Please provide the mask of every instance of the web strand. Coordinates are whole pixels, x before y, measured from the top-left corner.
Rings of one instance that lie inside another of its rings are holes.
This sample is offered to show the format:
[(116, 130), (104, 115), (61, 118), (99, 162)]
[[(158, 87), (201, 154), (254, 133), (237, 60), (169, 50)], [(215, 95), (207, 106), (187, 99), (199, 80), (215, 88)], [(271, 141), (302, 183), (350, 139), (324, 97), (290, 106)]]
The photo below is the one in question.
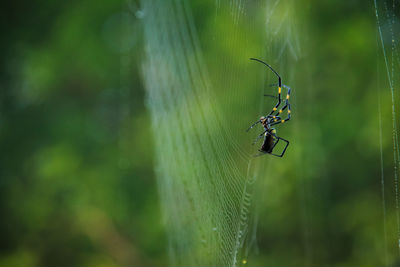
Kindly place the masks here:
[[(394, 20), (393, 15), (391, 19), (391, 23), (390, 27), (391, 33), (391, 37), (392, 45), (391, 43), (392, 59), (391, 72), (389, 69), (389, 65), (384, 42), (382, 31), (380, 23), (377, 2), (378, 1), (374, 0), (374, 4), (378, 30), (386, 69), (387, 77), (390, 89), (392, 103), (391, 107), (392, 115), (392, 136), (393, 148), (394, 170), (394, 175), (395, 197), (396, 214), (397, 228), (397, 245), (399, 254), (400, 256), (400, 220), (399, 203), (398, 164), (400, 163), (399, 158), (399, 150), (396, 117), (394, 89), (394, 63), (393, 65), (394, 37), (393, 27)], [(385, 7), (388, 15), (389, 16), (387, 9), (386, 2), (384, 2)], [(394, 0), (393, 2), (393, 8), (394, 6)]]

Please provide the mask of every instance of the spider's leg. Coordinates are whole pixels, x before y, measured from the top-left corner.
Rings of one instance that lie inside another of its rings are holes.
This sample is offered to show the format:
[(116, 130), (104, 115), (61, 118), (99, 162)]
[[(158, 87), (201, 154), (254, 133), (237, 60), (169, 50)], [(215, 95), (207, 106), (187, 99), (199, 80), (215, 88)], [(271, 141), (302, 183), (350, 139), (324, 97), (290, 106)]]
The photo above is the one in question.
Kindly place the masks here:
[(279, 98), (277, 96), (266, 94), (263, 95), (266, 96), (273, 98)]
[(280, 120), (276, 119), (274, 119), (274, 122), (270, 124), (272, 125), (270, 126), (276, 125), (282, 123), (284, 123), (290, 120), (291, 116), (290, 104), (289, 103), (286, 107), (285, 105), (285, 109), (287, 106), (288, 110), (288, 116), (284, 119)]
[(280, 116), (272, 115), (267, 115), (266, 118), (278, 119), (282, 119), (281, 118)]
[(259, 120), (254, 123), (246, 130), (247, 132), (251, 129), (256, 125), (259, 123), (261, 123), (261, 120)]
[(277, 124), (286, 122), (290, 120), (291, 116), (291, 112), (289, 100), (291, 91), (291, 88), (287, 87), (288, 88), (287, 97), (286, 95), (285, 105), (274, 115), (276, 116), (280, 115), (287, 107), (288, 109), (287, 115), (288, 113), (288, 115), (286, 119), (280, 120), (278, 118), (274, 118), (274, 122), (270, 125), (275, 125)]
[(273, 109), (269, 114), (270, 115), (272, 115), (277, 109), (281, 103), (281, 92), (282, 84), (280, 75), (268, 64), (258, 59), (254, 58), (250, 58), (250, 60), (254, 60), (259, 62), (263, 64), (269, 68), (278, 78), (278, 102)]
[(283, 157), (283, 154), (284, 156), (286, 150), (289, 145), (289, 141), (280, 137), (279, 137), (275, 135), (274, 136), (278, 138), (278, 141), (275, 143), (274, 148), (275, 146), (279, 141), (280, 140), (284, 141), (286, 144), (283, 150), (280, 155), (271, 153), (269, 154), (279, 157)]
[[(291, 88), (283, 84), (282, 87), (288, 89), (289, 95), (290, 93)], [(279, 98), (276, 96), (268, 94), (264, 94), (264, 96), (266, 96), (274, 98)], [(272, 84), (268, 85), (271, 87), (274, 86), (278, 86), (279, 84), (277, 83), (276, 84)]]
[[(277, 86), (280, 84), (277, 83), (272, 84), (268, 85), (271, 87)], [(282, 87), (288, 89), (290, 89), (290, 87), (284, 84), (282, 84)]]
[[(282, 113), (289, 105), (289, 101), (291, 90), (292, 89), (288, 87), (287, 95), (286, 97), (285, 104), (282, 109), (281, 109), (275, 114), (276, 116)], [(289, 109), (287, 110), (290, 110), (290, 106)]]
[(270, 115), (272, 115), (277, 109), (280, 105), (281, 103), (281, 78), (279, 77), (278, 93), (278, 101), (274, 108), (272, 110), (269, 114)]
[[(272, 84), (269, 86), (278, 86), (278, 97), (274, 97), (277, 98), (278, 98), (278, 102), (269, 115), (272, 115), (273, 112), (276, 111), (279, 106), (281, 102), (281, 88), (283, 87), (287, 89), (287, 94), (285, 102), (285, 106), (276, 113), (275, 116), (279, 115), (281, 113), (288, 107), (289, 107), (288, 111), (289, 115), (289, 120), (290, 118), (290, 110), (289, 99), (291, 91), (291, 89), (289, 86), (283, 85), (281, 83), (280, 78), (278, 84)], [(274, 119), (279, 120), (279, 118), (275, 118), (274, 116)], [(266, 96), (272, 96), (270, 95), (263, 95)], [(287, 121), (286, 118), (285, 121)]]
[(284, 119), (280, 120), (278, 119), (274, 119), (274, 121), (275, 122), (271, 123), (271, 127), (272, 126), (283, 123), (287, 122), (291, 119), (290, 110), (290, 104), (287, 105), (288, 109), (288, 116)]

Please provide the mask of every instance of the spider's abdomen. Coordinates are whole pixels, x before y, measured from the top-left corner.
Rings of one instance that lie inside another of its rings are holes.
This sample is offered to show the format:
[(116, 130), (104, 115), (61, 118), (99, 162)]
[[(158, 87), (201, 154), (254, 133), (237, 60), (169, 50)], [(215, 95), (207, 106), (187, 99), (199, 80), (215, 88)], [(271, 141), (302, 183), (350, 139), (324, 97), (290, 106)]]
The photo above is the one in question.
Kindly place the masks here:
[(270, 153), (271, 153), (275, 143), (275, 138), (270, 134), (266, 133), (265, 138), (264, 136), (264, 141), (260, 149), (261, 152)]

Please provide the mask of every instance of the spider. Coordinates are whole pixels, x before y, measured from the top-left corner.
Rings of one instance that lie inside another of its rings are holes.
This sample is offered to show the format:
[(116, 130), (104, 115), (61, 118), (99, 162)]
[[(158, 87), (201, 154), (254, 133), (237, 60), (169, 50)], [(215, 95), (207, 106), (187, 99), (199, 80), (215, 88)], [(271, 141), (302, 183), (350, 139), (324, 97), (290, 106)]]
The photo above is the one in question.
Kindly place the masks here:
[[(276, 133), (276, 129), (270, 127), (279, 124), (284, 123), (290, 120), (291, 116), (291, 112), (289, 100), (291, 90), (292, 89), (285, 85), (282, 86), (287, 89), (287, 94), (284, 106), (278, 110), (278, 109), (282, 102), (281, 97), (282, 85), (281, 78), (277, 72), (268, 64), (258, 59), (254, 58), (250, 58), (250, 60), (257, 61), (267, 66), (278, 78), (278, 84), (273, 84), (273, 86), (278, 85), (278, 97), (269, 95), (263, 95), (273, 97), (278, 99), (277, 104), (273, 108), (271, 112), (267, 115), (262, 117), (248, 128), (247, 132), (260, 122), (265, 130), (256, 138), (256, 140), (252, 143), (254, 144), (260, 139), (264, 136), (264, 140), (260, 149), (259, 150), (260, 154), (255, 156), (260, 156), (266, 154), (270, 154), (279, 157), (283, 157), (287, 148), (289, 144), (289, 141), (280, 137)], [(280, 154), (273, 154), (273, 150), (280, 140), (286, 143), (286, 144), (283, 150)], [(283, 119), (281, 117), (282, 112), (287, 108), (287, 118)]]

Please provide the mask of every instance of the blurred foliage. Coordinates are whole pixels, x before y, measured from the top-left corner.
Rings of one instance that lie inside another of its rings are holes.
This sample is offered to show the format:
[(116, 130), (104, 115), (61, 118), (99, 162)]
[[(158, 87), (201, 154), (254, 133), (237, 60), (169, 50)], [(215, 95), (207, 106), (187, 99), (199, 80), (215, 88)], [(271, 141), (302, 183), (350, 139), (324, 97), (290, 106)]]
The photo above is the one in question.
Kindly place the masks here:
[[(141, 75), (143, 48), (140, 5), (135, 2), (115, 1), (74, 0), (65, 2), (45, 1), (38, 3), (26, 1), (8, 2), (1, 12), (0, 75), (0, 210), (0, 266), (165, 266), (168, 261), (166, 233), (162, 223), (154, 171), (154, 157), (150, 117), (145, 107), (145, 95)], [(249, 253), (248, 266), (384, 266), (386, 260), (395, 267), (398, 262), (395, 198), (394, 194), (390, 96), (383, 59), (376, 41), (375, 17), (372, 2), (299, 0), (295, 5), (302, 25), (296, 25), (300, 45), (299, 58), (280, 56), (273, 66), (280, 64), (298, 92), (295, 101), (293, 125), (282, 131), (293, 141), (287, 156), (279, 164), (275, 159), (268, 171), (277, 174), (261, 183), (256, 205), (260, 216), (258, 224), (258, 253)], [(229, 32), (237, 25), (243, 33), (251, 30), (254, 24), (236, 25), (228, 12), (220, 12), (215, 21), (215, 1), (192, 0), (194, 18), (206, 56), (212, 79), (218, 83), (214, 70), (224, 66), (215, 65), (217, 54), (232, 66), (248, 67), (248, 62), (236, 52), (247, 48), (240, 41), (258, 49), (263, 39), (229, 41)], [(384, 218), (382, 210), (378, 103), (377, 87), (381, 90), (384, 165), (387, 214)], [(239, 98), (249, 97), (252, 104), (259, 103), (256, 96), (248, 96), (243, 90)], [(384, 242), (383, 223), (385, 218), (388, 241)], [(260, 66), (251, 66), (251, 70), (259, 70)], [(209, 36), (220, 38), (210, 41)], [(225, 35), (214, 34), (223, 31)]]
[(39, 4), (26, 1), (9, 2), (2, 10), (1, 32), (4, 37), (0, 47), (1, 71), (1, 85), (0, 141), (2, 149), (0, 167), (0, 186), (1, 238), (0, 266), (129, 266), (162, 265), (166, 262), (165, 237), (161, 223), (153, 171), (151, 134), (148, 125), (149, 118), (144, 108), (142, 83), (139, 72), (142, 49), (142, 35), (138, 21), (124, 1), (97, 2), (89, 0), (64, 2), (44, 1)]

